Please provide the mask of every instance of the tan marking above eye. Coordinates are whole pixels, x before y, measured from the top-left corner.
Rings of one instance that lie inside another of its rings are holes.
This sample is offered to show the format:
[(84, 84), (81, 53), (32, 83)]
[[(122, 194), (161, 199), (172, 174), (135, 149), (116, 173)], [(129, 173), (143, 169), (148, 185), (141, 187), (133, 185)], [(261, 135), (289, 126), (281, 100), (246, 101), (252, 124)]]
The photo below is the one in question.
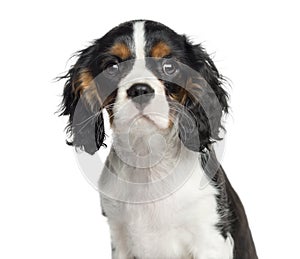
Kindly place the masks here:
[(110, 52), (111, 54), (119, 57), (123, 60), (124, 60), (130, 57), (131, 56), (131, 52), (127, 45), (124, 43), (117, 43), (115, 44), (111, 47)]
[(159, 42), (153, 46), (150, 52), (150, 56), (156, 58), (162, 58), (170, 54), (171, 52), (171, 50), (169, 46), (164, 42), (161, 41)]

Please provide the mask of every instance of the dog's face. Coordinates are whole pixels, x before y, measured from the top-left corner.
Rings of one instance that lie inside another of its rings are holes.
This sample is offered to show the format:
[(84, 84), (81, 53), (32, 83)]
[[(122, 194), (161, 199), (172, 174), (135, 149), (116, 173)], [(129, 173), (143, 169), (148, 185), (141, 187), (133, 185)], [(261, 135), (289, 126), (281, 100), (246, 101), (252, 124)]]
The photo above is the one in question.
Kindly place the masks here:
[(143, 134), (148, 131), (167, 131), (176, 126), (178, 130), (178, 136), (189, 149), (196, 151), (200, 151), (218, 138), (222, 114), (227, 111), (227, 95), (221, 86), (222, 80), (215, 66), (209, 56), (200, 45), (192, 45), (185, 36), (179, 35), (167, 27), (159, 23), (151, 21), (132, 21), (121, 24), (96, 41), (89, 47), (79, 52), (79, 57), (76, 63), (63, 78), (68, 78), (65, 86), (62, 106), (63, 110), (62, 115), (70, 115), (69, 131), (73, 137), (72, 145), (81, 147), (87, 152), (92, 154), (103, 145), (105, 136), (102, 110), (106, 109), (110, 117), (110, 124), (115, 133), (126, 131), (130, 128), (134, 134)]

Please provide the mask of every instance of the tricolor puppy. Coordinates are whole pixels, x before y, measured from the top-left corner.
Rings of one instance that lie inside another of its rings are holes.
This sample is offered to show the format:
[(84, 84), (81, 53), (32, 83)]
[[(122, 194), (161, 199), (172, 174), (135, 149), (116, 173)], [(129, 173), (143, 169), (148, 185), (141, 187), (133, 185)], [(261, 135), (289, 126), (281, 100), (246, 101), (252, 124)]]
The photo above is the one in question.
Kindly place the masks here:
[[(105, 146), (105, 127), (111, 127), (113, 143), (99, 181), (103, 214), (107, 217), (111, 232), (112, 246), (112, 258), (125, 259), (173, 259), (186, 258), (209, 259), (257, 259), (255, 248), (242, 204), (227, 178), (215, 155), (214, 143), (221, 139), (222, 118), (228, 111), (227, 94), (223, 88), (223, 80), (210, 57), (200, 45), (194, 45), (183, 35), (179, 35), (169, 28), (160, 23), (144, 20), (137, 20), (124, 23), (114, 28), (87, 48), (79, 52), (77, 61), (63, 78), (67, 80), (64, 89), (61, 115), (69, 115), (68, 131), (71, 138), (68, 143), (77, 147), (92, 155), (102, 146)], [(103, 113), (105, 109), (109, 117), (108, 125), (104, 125)]]

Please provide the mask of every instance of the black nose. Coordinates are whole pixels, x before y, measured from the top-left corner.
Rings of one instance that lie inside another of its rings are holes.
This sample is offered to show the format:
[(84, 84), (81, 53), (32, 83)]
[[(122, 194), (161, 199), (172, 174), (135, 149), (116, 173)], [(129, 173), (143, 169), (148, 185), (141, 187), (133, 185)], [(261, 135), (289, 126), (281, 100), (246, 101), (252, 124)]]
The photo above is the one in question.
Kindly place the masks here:
[(154, 89), (152, 88), (147, 84), (139, 83), (140, 84), (135, 84), (130, 87), (127, 91), (127, 93), (128, 97), (132, 98), (132, 101), (142, 107), (150, 101), (150, 99), (154, 97)]

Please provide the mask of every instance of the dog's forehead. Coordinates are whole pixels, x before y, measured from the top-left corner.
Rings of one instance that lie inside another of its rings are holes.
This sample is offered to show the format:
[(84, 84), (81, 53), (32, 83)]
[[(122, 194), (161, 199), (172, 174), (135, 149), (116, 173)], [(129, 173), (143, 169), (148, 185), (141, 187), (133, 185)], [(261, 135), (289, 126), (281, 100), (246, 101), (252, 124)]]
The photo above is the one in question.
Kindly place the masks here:
[(134, 58), (140, 59), (145, 57), (149, 57), (160, 58), (170, 55), (174, 46), (174, 39), (176, 42), (180, 36), (166, 26), (162, 24), (156, 22), (150, 21), (131, 21), (120, 25), (109, 32), (105, 37), (108, 38), (113, 39), (110, 49), (111, 54), (115, 55), (123, 60)]

